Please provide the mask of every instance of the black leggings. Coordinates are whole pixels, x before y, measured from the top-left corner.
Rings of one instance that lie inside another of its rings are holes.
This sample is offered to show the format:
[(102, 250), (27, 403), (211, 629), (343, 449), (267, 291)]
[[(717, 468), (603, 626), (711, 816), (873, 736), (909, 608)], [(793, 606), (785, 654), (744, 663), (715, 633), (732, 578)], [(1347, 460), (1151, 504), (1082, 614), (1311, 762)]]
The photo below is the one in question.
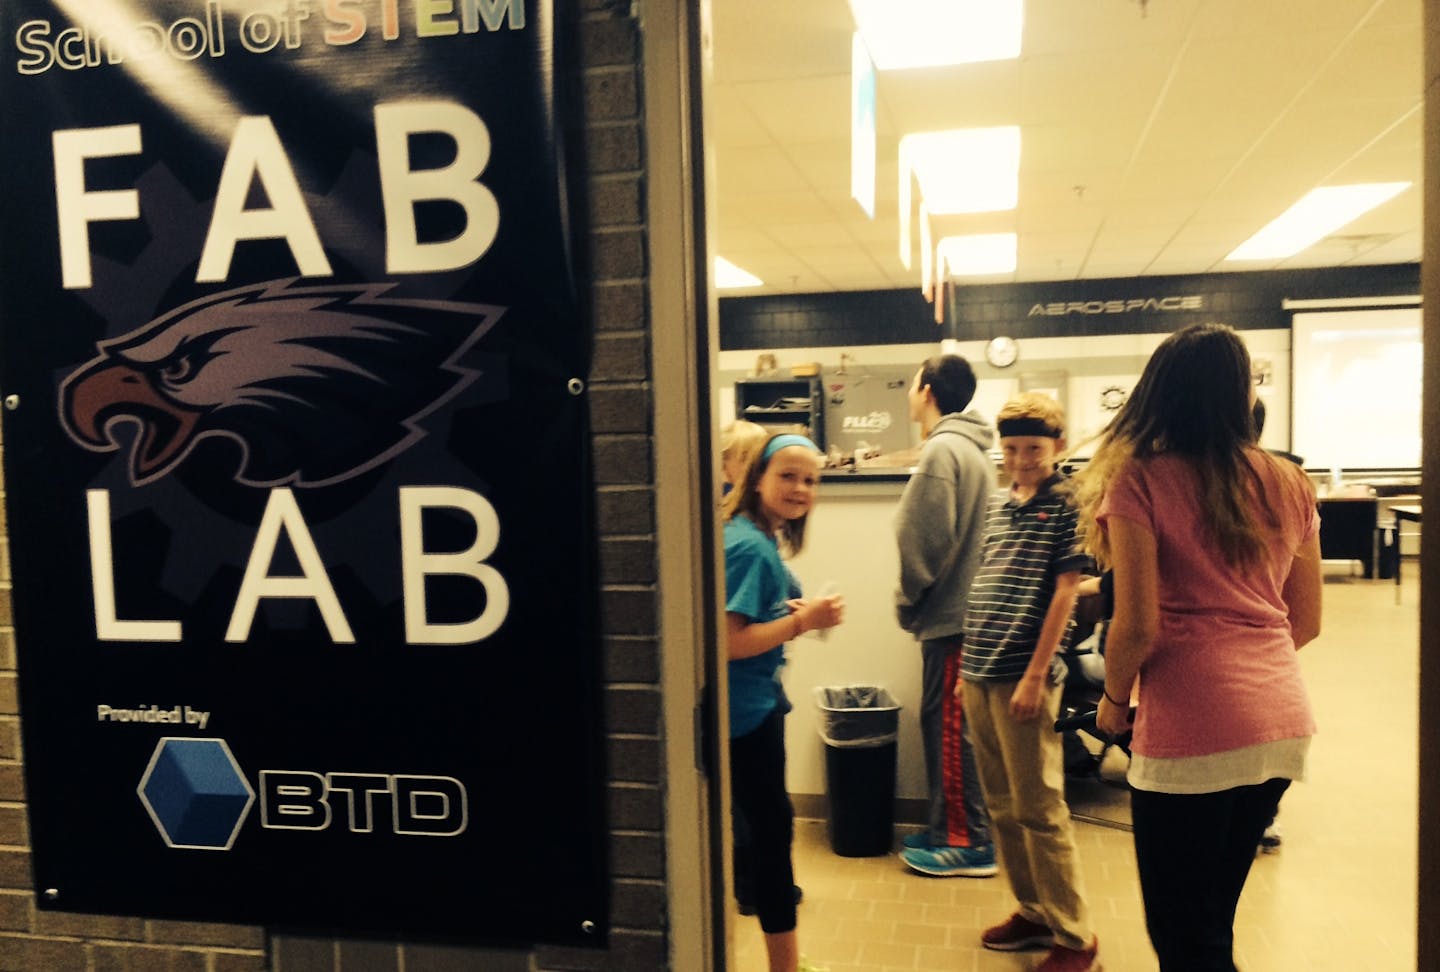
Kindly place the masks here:
[(736, 844), (736, 870), (745, 872), (763, 932), (773, 934), (794, 930), (797, 922), (791, 847), (793, 836), (793, 811), (785, 784), (784, 714), (775, 710), (756, 730), (730, 740), (732, 802), (748, 828), (747, 839)]
[(1134, 835), (1147, 929), (1163, 972), (1233, 972), (1233, 925), (1236, 908), (1262, 834), (1291, 780), (1278, 778), (1260, 784), (1201, 794), (1171, 794), (1132, 790), (1131, 801)]

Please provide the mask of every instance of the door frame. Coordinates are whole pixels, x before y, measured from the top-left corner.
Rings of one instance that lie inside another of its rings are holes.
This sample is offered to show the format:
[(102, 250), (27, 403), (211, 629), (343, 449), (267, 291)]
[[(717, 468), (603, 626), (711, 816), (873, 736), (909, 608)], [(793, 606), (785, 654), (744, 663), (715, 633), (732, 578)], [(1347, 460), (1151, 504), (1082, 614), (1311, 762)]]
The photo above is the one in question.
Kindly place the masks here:
[(654, 426), (655, 520), (659, 601), (658, 621), (665, 776), (666, 863), (671, 969), (725, 970), (732, 937), (728, 906), (729, 830), (727, 732), (724, 706), (725, 672), (716, 649), (720, 628), (720, 555), (711, 382), (718, 348), (717, 303), (710, 285), (711, 245), (705, 211), (710, 175), (703, 146), (705, 93), (710, 72), (708, 0), (683, 0), (642, 6), (644, 144), (648, 241), (648, 305)]

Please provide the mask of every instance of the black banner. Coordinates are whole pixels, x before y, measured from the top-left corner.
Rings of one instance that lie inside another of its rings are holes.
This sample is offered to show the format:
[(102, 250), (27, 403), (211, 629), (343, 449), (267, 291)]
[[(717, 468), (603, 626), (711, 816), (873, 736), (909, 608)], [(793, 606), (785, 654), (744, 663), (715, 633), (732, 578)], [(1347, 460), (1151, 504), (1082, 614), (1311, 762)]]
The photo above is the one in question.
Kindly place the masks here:
[(25, 768), (38, 902), (48, 908), (515, 944), (604, 942), (607, 914), (591, 474), (585, 393), (590, 348), (577, 297), (556, 78), (557, 18), (546, 0), (9, 0), (0, 12), (6, 50), (0, 90), (0, 247), (0, 379)]
[(1158, 333), (1168, 333), (1190, 323), (1213, 320), (1241, 329), (1288, 329), (1291, 318), (1284, 301), (1410, 295), (1419, 292), (1419, 264), (1393, 264), (1191, 275), (946, 286), (945, 324), (936, 326), (933, 308), (917, 289), (731, 297), (719, 300), (721, 350), (931, 343), (938, 339), (985, 340), (1002, 335), (1020, 339)]

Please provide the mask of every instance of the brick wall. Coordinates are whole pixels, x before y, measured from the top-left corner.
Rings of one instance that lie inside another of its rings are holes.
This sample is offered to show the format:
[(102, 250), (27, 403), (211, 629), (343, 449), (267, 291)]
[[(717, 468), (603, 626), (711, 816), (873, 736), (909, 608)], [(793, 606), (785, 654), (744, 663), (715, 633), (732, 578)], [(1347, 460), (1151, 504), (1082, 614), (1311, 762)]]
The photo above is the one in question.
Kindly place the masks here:
[(610, 777), (608, 785), (612, 926), (608, 950), (541, 948), (535, 952), (275, 934), (253, 927), (37, 911), (31, 887), (22, 777), (8, 550), (0, 551), (0, 972), (529, 972), (533, 970), (661, 970), (667, 967), (656, 589), (650, 375), (647, 333), (639, 27), (628, 0), (580, 0), (576, 89), (583, 91), (583, 154), (587, 167), (591, 270), (586, 285), (594, 328), (594, 358), (590, 382), (600, 542), (606, 728)]

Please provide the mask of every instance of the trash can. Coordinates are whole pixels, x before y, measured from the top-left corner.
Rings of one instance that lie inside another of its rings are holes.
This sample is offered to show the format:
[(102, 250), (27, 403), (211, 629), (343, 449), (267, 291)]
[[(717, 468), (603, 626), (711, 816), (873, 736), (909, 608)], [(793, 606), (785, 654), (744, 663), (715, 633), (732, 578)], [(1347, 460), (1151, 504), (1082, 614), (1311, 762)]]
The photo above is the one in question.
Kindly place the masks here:
[(815, 687), (814, 695), (819, 714), (819, 731), (825, 745), (825, 770), (829, 809), (827, 823), (831, 849), (839, 856), (853, 857), (886, 855), (892, 850), (899, 705), (885, 688), (873, 686), (845, 686), (841, 687)]

